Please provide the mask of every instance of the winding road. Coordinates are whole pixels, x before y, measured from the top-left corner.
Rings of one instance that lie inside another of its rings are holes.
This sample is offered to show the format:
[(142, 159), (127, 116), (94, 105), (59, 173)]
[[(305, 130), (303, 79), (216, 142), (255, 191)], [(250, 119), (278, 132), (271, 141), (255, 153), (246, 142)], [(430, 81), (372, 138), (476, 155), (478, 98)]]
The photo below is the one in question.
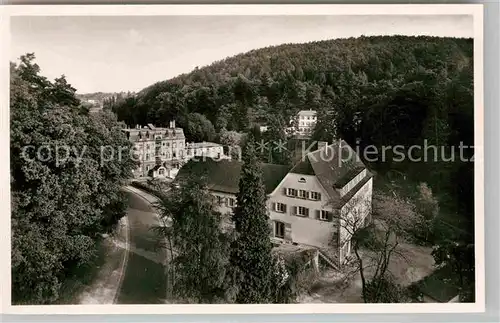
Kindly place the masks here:
[(150, 195), (136, 189), (130, 187), (126, 189), (129, 200), (129, 207), (127, 216), (129, 225), (130, 239), (129, 255), (125, 267), (123, 274), (123, 280), (118, 288), (117, 295), (114, 303), (123, 304), (146, 304), (165, 303), (166, 291), (166, 277), (165, 273), (166, 255), (164, 248), (162, 248), (157, 234), (151, 228), (159, 225), (158, 217), (152, 208), (151, 203), (155, 198)]
[(159, 224), (159, 220), (151, 204), (157, 199), (153, 196), (128, 185), (125, 189), (129, 202), (127, 214), (121, 221), (115, 236), (109, 238), (109, 249), (107, 254), (106, 263), (102, 267), (95, 281), (83, 291), (79, 298), (79, 304), (159, 304), (166, 303), (166, 264), (167, 258), (166, 250), (162, 248), (158, 235), (151, 229)]

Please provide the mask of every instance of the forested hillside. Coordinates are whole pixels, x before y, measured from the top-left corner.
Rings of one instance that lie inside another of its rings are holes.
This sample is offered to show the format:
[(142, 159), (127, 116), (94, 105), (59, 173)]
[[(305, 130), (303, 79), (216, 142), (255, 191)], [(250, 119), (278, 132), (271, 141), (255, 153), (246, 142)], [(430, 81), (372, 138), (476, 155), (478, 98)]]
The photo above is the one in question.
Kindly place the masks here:
[[(403, 145), (407, 148), (414, 144), (446, 146), (473, 145), (473, 40), (432, 37), (383, 36), (342, 39), (298, 44), (289, 44), (255, 50), (216, 62), (211, 65), (147, 87), (135, 96), (117, 101), (112, 107), (120, 119), (130, 125), (152, 123), (165, 126), (172, 117), (185, 129), (188, 139), (200, 139), (199, 133), (191, 133), (189, 129), (206, 129), (203, 139), (213, 139), (213, 127), (218, 133), (222, 129), (244, 131), (254, 123), (264, 122), (270, 125), (282, 125), (300, 109), (314, 109), (318, 111), (319, 123), (314, 134), (314, 139), (330, 140), (339, 136), (354, 146), (358, 140), (361, 147), (372, 145), (377, 147)], [(473, 164), (469, 162), (434, 162), (433, 151), (427, 157), (431, 162), (395, 162), (389, 150), (385, 160), (372, 163), (373, 168), (383, 173), (392, 169), (397, 169), (420, 181), (429, 182), (437, 192), (450, 192), (453, 201), (458, 201), (457, 208), (470, 215), (473, 210)], [(472, 149), (465, 149), (464, 157), (472, 156)], [(423, 151), (413, 151), (416, 155), (422, 156)], [(448, 148), (445, 156), (451, 156)], [(458, 160), (458, 150), (454, 156)]]

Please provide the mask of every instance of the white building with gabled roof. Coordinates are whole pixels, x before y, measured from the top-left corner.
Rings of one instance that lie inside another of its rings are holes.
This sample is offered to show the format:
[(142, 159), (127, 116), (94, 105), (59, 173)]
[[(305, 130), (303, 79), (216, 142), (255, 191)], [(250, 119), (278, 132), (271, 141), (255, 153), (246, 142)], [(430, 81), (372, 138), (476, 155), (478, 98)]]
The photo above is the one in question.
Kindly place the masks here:
[(373, 182), (372, 175), (358, 157), (352, 148), (344, 141), (338, 141), (330, 145), (320, 144), (317, 150), (308, 154), (291, 169), (269, 196), (268, 204), (273, 233), (272, 238), (276, 241), (283, 243), (292, 243), (313, 246), (321, 249), (328, 250), (331, 260), (340, 266), (351, 253), (351, 238), (352, 230), (349, 226), (355, 224), (359, 226), (365, 225), (370, 222)]

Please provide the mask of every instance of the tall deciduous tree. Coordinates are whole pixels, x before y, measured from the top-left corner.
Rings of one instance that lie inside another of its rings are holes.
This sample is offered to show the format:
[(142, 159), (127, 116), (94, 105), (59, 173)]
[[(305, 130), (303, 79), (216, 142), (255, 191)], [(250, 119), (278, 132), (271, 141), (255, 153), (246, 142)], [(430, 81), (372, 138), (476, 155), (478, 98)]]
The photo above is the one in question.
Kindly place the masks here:
[(253, 138), (249, 137), (243, 152), (244, 163), (242, 167), (237, 198), (237, 206), (232, 217), (237, 237), (232, 246), (231, 263), (234, 269), (236, 282), (239, 287), (236, 298), (236, 303), (269, 303), (272, 294), (274, 262), (271, 253), (272, 245), (270, 239), (270, 228), (266, 206), (266, 197), (261, 175), (261, 169), (255, 153)]
[(228, 237), (221, 229), (221, 214), (215, 211), (213, 197), (204, 183), (203, 179), (189, 178), (181, 183), (179, 188), (173, 187), (169, 195), (158, 204), (161, 214), (164, 223), (171, 223), (171, 226), (165, 227), (161, 230), (167, 239), (172, 242), (175, 253), (172, 263), (174, 271), (170, 271), (170, 280), (173, 284), (174, 294), (183, 299), (199, 303), (212, 303), (224, 301), (226, 289), (226, 271), (228, 267), (229, 242)]
[[(129, 155), (125, 154), (118, 159), (117, 153), (122, 147), (125, 152), (132, 147), (120, 130), (122, 126), (111, 115), (101, 114), (89, 116), (80, 113), (73, 89), (62, 77), (52, 83), (39, 74), (39, 67), (34, 62), (34, 53), (22, 56), (20, 65), (11, 65), (10, 111), (11, 115), (10, 133), (12, 214), (12, 298), (14, 303), (40, 304), (54, 302), (59, 296), (60, 286), (72, 269), (87, 264), (93, 260), (100, 234), (104, 232), (124, 214), (124, 197), (120, 192), (121, 185), (131, 176), (131, 171), (135, 166)], [(103, 147), (115, 154), (112, 158), (104, 158), (101, 154)]]

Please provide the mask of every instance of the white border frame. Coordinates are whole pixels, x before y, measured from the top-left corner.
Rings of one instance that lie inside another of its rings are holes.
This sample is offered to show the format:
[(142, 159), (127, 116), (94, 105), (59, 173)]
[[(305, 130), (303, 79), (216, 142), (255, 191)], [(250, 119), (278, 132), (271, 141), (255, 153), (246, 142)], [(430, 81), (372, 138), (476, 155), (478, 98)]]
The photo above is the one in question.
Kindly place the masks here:
[[(413, 304), (288, 304), (268, 305), (264, 304), (246, 305), (101, 305), (42, 305), (12, 306), (10, 286), (10, 217), (2, 216), (0, 249), (6, 261), (2, 261), (2, 269), (8, 274), (2, 275), (2, 313), (15, 314), (240, 314), (275, 313), (286, 314), (327, 313), (474, 313), (485, 311), (484, 207), (484, 134), (483, 51), (483, 4), (475, 4), (393, 5), (356, 5), (44, 5), (0, 6), (0, 39), (3, 39), (0, 64), (1, 75), (0, 82), (0, 101), (4, 107), (9, 105), (10, 16), (150, 16), (173, 15), (325, 15), (472, 15), (474, 20), (474, 74), (475, 164), (475, 213), (476, 303)], [(9, 156), (0, 160), (2, 178), (1, 185), (1, 214), (10, 214), (10, 161)], [(9, 151), (9, 109), (1, 109), (0, 151)]]

